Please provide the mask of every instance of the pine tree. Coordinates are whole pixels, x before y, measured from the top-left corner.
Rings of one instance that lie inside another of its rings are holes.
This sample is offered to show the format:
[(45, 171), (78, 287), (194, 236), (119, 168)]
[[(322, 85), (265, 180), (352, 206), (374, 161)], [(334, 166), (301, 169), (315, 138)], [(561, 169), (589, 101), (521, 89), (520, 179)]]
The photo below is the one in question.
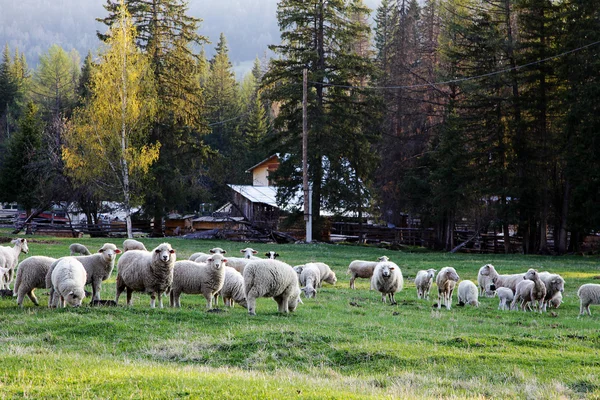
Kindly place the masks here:
[(0, 132), (5, 132), (0, 137), (9, 136), (11, 129), (13, 110), (17, 93), (17, 83), (13, 74), (13, 61), (10, 54), (9, 48), (7, 43), (2, 54), (2, 62), (0, 66)]

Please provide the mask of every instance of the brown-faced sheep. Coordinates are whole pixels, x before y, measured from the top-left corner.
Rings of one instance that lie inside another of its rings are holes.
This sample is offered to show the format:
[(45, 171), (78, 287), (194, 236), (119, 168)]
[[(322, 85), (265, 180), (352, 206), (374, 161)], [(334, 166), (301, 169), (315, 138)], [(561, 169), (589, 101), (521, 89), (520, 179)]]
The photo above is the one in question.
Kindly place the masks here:
[(438, 287), (438, 301), (437, 308), (440, 309), (443, 300), (446, 309), (451, 310), (452, 295), (455, 288), (456, 284), (460, 278), (459, 277), (455, 269), (451, 267), (445, 267), (441, 269), (436, 278), (436, 283)]

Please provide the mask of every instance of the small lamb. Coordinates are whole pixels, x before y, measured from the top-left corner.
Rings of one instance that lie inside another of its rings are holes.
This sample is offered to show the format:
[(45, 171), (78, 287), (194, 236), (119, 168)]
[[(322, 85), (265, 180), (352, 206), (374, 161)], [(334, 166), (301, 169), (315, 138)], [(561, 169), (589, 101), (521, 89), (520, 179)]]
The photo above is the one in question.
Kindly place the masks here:
[(437, 270), (433, 269), (429, 269), (427, 270), (422, 270), (418, 271), (414, 282), (416, 286), (418, 299), (429, 299), (429, 295), (431, 286)]
[(74, 307), (79, 307), (85, 297), (85, 292), (84, 288), (86, 280), (86, 271), (83, 265), (78, 260), (73, 257), (63, 257), (58, 262), (52, 272), (51, 278), (53, 290), (59, 297), (59, 306), (65, 308), (65, 302)]
[(372, 287), (381, 292), (382, 298), (382, 302), (386, 304), (386, 295), (389, 299), (391, 304), (393, 305), (397, 304), (395, 297), (395, 293), (401, 291), (403, 288), (403, 276), (401, 270), (395, 263), (388, 261), (378, 263), (374, 270), (371, 282)]
[(214, 295), (222, 289), (225, 277), (225, 264), (227, 260), (222, 254), (215, 254), (207, 259), (206, 263), (199, 264), (188, 260), (175, 262), (173, 273), (173, 280), (170, 293), (170, 307), (180, 307), (180, 296), (182, 293), (189, 294), (202, 294), (205, 298), (207, 302), (207, 309), (212, 309), (212, 303)]
[(252, 260), (246, 266), (243, 273), (249, 315), (256, 315), (256, 299), (260, 297), (271, 297), (278, 303), (278, 311), (281, 313), (293, 312), (301, 301), (297, 275), (291, 266), (277, 260), (264, 259), (262, 260)]
[(70, 256), (81, 255), (89, 255), (91, 254), (87, 247), (85, 245), (77, 243), (74, 243), (69, 246), (70, 254)]
[(150, 307), (154, 309), (157, 296), (159, 303), (159, 307), (163, 309), (162, 296), (170, 288), (173, 280), (173, 271), (176, 260), (176, 253), (169, 243), (163, 243), (150, 252), (139, 250), (131, 250), (123, 254), (119, 260), (117, 266), (118, 272), (116, 282), (116, 294), (115, 301), (117, 304), (121, 293), (127, 288), (127, 305), (132, 306), (132, 293), (135, 291), (149, 293), (151, 297)]
[(451, 267), (445, 267), (441, 269), (436, 278), (436, 283), (438, 287), (438, 303), (437, 308), (440, 309), (442, 301), (444, 302), (446, 308), (449, 310), (451, 309), (452, 296), (456, 284), (460, 278), (459, 277), (455, 269)]
[(24, 259), (19, 265), (17, 270), (14, 288), (14, 291), (17, 295), (17, 304), (22, 308), (25, 295), (27, 295), (36, 306), (39, 306), (38, 300), (34, 293), (35, 288), (46, 288), (46, 276), (50, 267), (57, 259), (43, 256), (34, 256)]
[(225, 276), (223, 286), (219, 292), (215, 296), (215, 303), (219, 295), (223, 298), (225, 306), (234, 307), (234, 303), (238, 303), (241, 307), (247, 308), (247, 305), (245, 291), (243, 276), (236, 270), (227, 266), (225, 268)]
[(488, 297), (494, 297), (496, 291), (491, 288), (495, 287), (492, 278), (494, 277), (489, 275), (491, 274), (493, 275), (492, 269), (495, 273), (495, 267), (491, 264), (486, 264), (479, 269), (477, 280), (480, 291), (479, 294)]
[(514, 298), (511, 304), (511, 309), (515, 309), (519, 300), (521, 310), (525, 311), (525, 307), (531, 310), (531, 307), (529, 303), (537, 302), (537, 309), (541, 314), (542, 310), (542, 306), (546, 293), (546, 287), (542, 280), (540, 279), (539, 274), (535, 269), (529, 269), (524, 277), (525, 279), (517, 284)]
[(539, 275), (540, 279), (542, 280), (546, 287), (546, 295), (543, 302), (542, 311), (546, 311), (547, 307), (552, 300), (560, 295), (561, 300), (558, 304), (562, 301), (562, 294), (564, 291), (564, 279), (560, 275), (547, 272), (540, 272)]
[(577, 294), (580, 300), (580, 311), (579, 318), (587, 313), (591, 317), (591, 312), (589, 308), (590, 305), (595, 305), (600, 304), (600, 284), (593, 284), (589, 283), (587, 284), (583, 284), (578, 290)]
[(514, 298), (514, 294), (512, 290), (509, 288), (503, 287), (496, 289), (496, 293), (498, 296), (499, 300), (499, 304), (498, 309), (501, 310), (508, 310), (510, 309), (510, 305)]
[(147, 251), (146, 247), (145, 246), (142, 242), (132, 239), (125, 239), (123, 243), (123, 252), (126, 252), (130, 250), (140, 250)]
[(390, 260), (387, 256), (378, 257), (378, 261), (373, 261), (355, 260), (350, 263), (348, 269), (347, 274), (351, 274), (350, 281), (350, 288), (355, 290), (355, 282), (356, 278), (372, 279), (374, 269), (379, 262), (385, 262)]
[(468, 280), (464, 280), (459, 283), (458, 288), (458, 305), (461, 306), (468, 304), (475, 307), (479, 307), (478, 296), (479, 292), (477, 287), (472, 281)]
[(307, 263), (307, 264), (299, 266), (294, 267), (294, 269), (299, 276), (299, 282), (302, 287), (301, 290), (305, 295), (306, 298), (316, 297), (317, 293), (317, 289), (321, 278), (321, 272), (318, 266), (314, 263)]
[(18, 263), (18, 259), (21, 253), (28, 254), (28, 247), (27, 240), (23, 238), (17, 238), (10, 241), (14, 245), (13, 247), (5, 246), (0, 246), (0, 267), (8, 269), (8, 272), (2, 275), (1, 283), (2, 289), (10, 290), (10, 284), (13, 278), (15, 269)]

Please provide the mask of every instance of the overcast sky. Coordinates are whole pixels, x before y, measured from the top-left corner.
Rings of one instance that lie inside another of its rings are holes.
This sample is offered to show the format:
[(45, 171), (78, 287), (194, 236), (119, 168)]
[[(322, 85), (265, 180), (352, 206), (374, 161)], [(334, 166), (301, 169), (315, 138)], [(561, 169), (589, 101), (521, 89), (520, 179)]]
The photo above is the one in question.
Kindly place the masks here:
[[(106, 12), (103, 7), (105, 0), (0, 0), (0, 46), (4, 47), (7, 42), (12, 52), (17, 46), (21, 52), (25, 52), (30, 67), (34, 67), (40, 54), (44, 54), (53, 43), (58, 44), (68, 51), (74, 48), (84, 57), (88, 50), (95, 51), (100, 43), (96, 38), (96, 30), (105, 31), (105, 26), (95, 22), (95, 18), (106, 16)], [(206, 51), (210, 55), (222, 31), (225, 35), (229, 46), (230, 57), (238, 75), (247, 72), (256, 56), (262, 57), (268, 45), (279, 43), (279, 30), (276, 18), (277, 0), (190, 0), (188, 14), (203, 19), (199, 33), (209, 38), (212, 43), (206, 46)], [(364, 0), (366, 5), (375, 10), (382, 0)]]

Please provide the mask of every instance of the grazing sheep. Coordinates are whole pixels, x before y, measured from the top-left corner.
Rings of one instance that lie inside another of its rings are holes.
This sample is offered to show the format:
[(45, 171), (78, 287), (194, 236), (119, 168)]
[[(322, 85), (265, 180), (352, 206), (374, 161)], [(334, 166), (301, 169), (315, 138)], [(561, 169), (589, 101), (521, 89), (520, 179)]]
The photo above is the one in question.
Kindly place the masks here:
[(483, 276), (487, 279), (492, 281), (492, 283), (487, 290), (491, 292), (495, 291), (498, 287), (508, 287), (514, 292), (516, 291), (516, 287), (518, 283), (524, 279), (524, 273), (519, 274), (505, 275), (501, 275), (495, 270), (494, 266), (490, 264), (486, 264), (479, 270), (478, 279), (479, 283), (479, 275)]
[(275, 259), (280, 256), (279, 254), (274, 251), (269, 251), (265, 253), (265, 257), (268, 259)]
[(490, 264), (487, 264), (479, 269), (477, 280), (479, 288), (479, 294), (488, 297), (494, 297), (495, 291), (490, 287), (495, 287), (492, 280), (493, 276), (490, 276), (490, 272), (495, 270), (494, 266)]
[(2, 279), (0, 283), (2, 284), (2, 289), (10, 290), (10, 284), (12, 281), (14, 275), (14, 271), (18, 263), (18, 258), (21, 253), (28, 254), (28, 247), (27, 240), (23, 238), (17, 238), (10, 241), (14, 245), (13, 247), (5, 246), (0, 246), (0, 267), (8, 269), (8, 272), (2, 275)]
[(316, 297), (317, 293), (317, 289), (319, 285), (321, 277), (321, 272), (318, 266), (314, 263), (309, 263), (299, 266), (293, 267), (299, 277), (299, 282), (302, 287), (301, 290), (305, 295), (306, 298)]
[(539, 275), (540, 279), (542, 280), (546, 287), (546, 295), (543, 302), (542, 311), (546, 311), (548, 305), (551, 300), (559, 293), (561, 293), (561, 299), (559, 303), (562, 302), (562, 292), (564, 292), (564, 279), (560, 275), (547, 272), (540, 272)]
[(132, 239), (125, 239), (123, 243), (123, 252), (126, 252), (130, 250), (140, 250), (147, 251), (146, 247), (145, 246), (142, 242)]
[(253, 256), (259, 252), (249, 247), (248, 248), (242, 249), (241, 248), (240, 253), (244, 254), (244, 258), (249, 259), (260, 259), (259, 257)]
[(119, 296), (127, 288), (127, 305), (132, 306), (132, 293), (135, 291), (149, 293), (151, 297), (150, 307), (154, 309), (157, 296), (159, 303), (159, 308), (163, 307), (162, 300), (162, 296), (171, 286), (173, 279), (173, 271), (176, 260), (176, 253), (169, 243), (162, 243), (150, 252), (138, 250), (132, 250), (122, 255), (117, 264), (118, 272), (116, 282), (116, 294), (115, 301), (118, 305)]
[(89, 255), (91, 254), (87, 247), (85, 245), (77, 243), (74, 243), (69, 246), (70, 254), (70, 256), (81, 255)]
[(542, 313), (542, 306), (546, 293), (546, 287), (542, 280), (540, 279), (539, 274), (535, 269), (529, 269), (524, 277), (525, 279), (517, 284), (514, 298), (511, 304), (511, 309), (515, 309), (519, 300), (521, 310), (525, 311), (525, 307), (532, 310), (530, 305), (537, 301), (537, 310)]
[(348, 269), (347, 274), (351, 274), (350, 281), (350, 288), (355, 290), (355, 279), (360, 278), (371, 279), (373, 275), (374, 267), (380, 262), (385, 262), (390, 260), (387, 256), (378, 257), (378, 261), (373, 261), (355, 260), (350, 263)]
[(477, 286), (473, 282), (469, 280), (464, 280), (459, 283), (458, 288), (458, 305), (461, 306), (468, 304), (475, 307), (479, 307), (478, 297), (479, 293)]
[(35, 288), (46, 288), (46, 278), (50, 265), (54, 263), (57, 259), (43, 256), (34, 256), (24, 259), (19, 265), (17, 270), (14, 288), (14, 292), (17, 293), (17, 304), (22, 307), (25, 295), (27, 295), (36, 306), (39, 306), (38, 300), (34, 293)]
[(219, 292), (215, 296), (215, 301), (220, 295), (223, 299), (225, 306), (233, 307), (236, 302), (246, 309), (247, 307), (243, 275), (233, 268), (226, 266), (225, 269), (225, 276), (223, 286)]
[[(75, 259), (82, 263), (86, 271), (87, 277), (86, 284), (91, 284), (92, 288), (92, 300), (100, 300), (101, 283), (109, 278), (113, 270), (117, 254), (122, 253), (113, 243), (105, 243), (96, 253), (88, 256), (76, 256)], [(46, 278), (46, 287), (50, 289), (49, 305), (52, 305), (55, 300), (53, 294), (51, 282), (51, 275), (53, 270), (60, 259), (50, 266)]]
[(563, 301), (563, 297), (561, 292), (557, 292), (548, 302), (548, 306), (555, 308), (559, 308)]
[(388, 261), (384, 261), (378, 263), (373, 272), (373, 275), (371, 281), (371, 286), (382, 294), (382, 302), (386, 303), (386, 295), (389, 299), (391, 304), (393, 305), (397, 304), (395, 297), (395, 293), (401, 291), (403, 288), (403, 276), (401, 270), (395, 263)]
[(246, 266), (243, 273), (249, 315), (256, 315), (256, 299), (260, 297), (271, 297), (278, 303), (278, 311), (281, 313), (293, 312), (301, 301), (297, 275), (291, 266), (277, 260), (264, 259), (262, 260), (252, 260)]
[(451, 267), (445, 267), (441, 269), (436, 278), (436, 283), (438, 287), (438, 302), (437, 307), (439, 310), (443, 299), (445, 306), (449, 311), (451, 309), (452, 295), (456, 284), (460, 278), (459, 277), (455, 269)]
[(86, 271), (82, 263), (73, 257), (62, 257), (58, 262), (52, 272), (51, 278), (53, 291), (59, 296), (59, 306), (65, 308), (65, 302), (74, 307), (79, 307), (85, 297), (85, 292), (84, 288), (86, 280)]
[(501, 310), (508, 310), (510, 309), (510, 305), (514, 298), (514, 294), (512, 290), (509, 288), (503, 287), (496, 289), (496, 293), (498, 296), (499, 300), (499, 304), (498, 309)]
[(225, 264), (227, 260), (222, 254), (215, 254), (207, 259), (206, 263), (197, 263), (188, 260), (175, 262), (173, 273), (173, 280), (170, 293), (170, 307), (180, 307), (180, 296), (182, 293), (189, 294), (202, 294), (205, 298), (207, 302), (207, 309), (212, 309), (212, 303), (214, 295), (221, 290), (224, 283), (225, 275)]
[(418, 271), (414, 282), (416, 286), (417, 290), (417, 295), (419, 299), (429, 299), (429, 294), (432, 283), (435, 276), (436, 270), (434, 269), (430, 269), (426, 270), (422, 270)]
[(309, 264), (314, 264), (319, 269), (320, 273), (320, 279), (318, 283), (317, 282), (317, 287), (321, 287), (323, 282), (326, 282), (332, 285), (335, 285), (337, 281), (336, 275), (327, 264), (320, 262), (314, 262)]
[(591, 317), (589, 306), (593, 304), (595, 305), (600, 304), (600, 284), (591, 284), (583, 284), (578, 290), (577, 294), (580, 300), (580, 312), (579, 317), (587, 313)]

